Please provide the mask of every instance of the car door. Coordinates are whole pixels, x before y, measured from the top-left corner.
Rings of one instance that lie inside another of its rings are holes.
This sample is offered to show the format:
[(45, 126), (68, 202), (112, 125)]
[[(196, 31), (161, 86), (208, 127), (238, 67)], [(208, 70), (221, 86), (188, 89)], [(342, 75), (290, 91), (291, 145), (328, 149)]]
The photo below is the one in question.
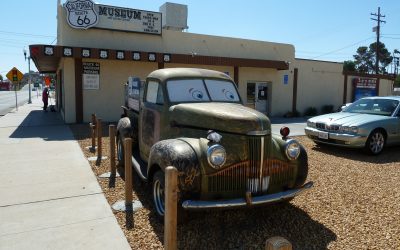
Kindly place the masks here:
[(164, 107), (164, 98), (162, 88), (158, 81), (150, 80), (146, 85), (145, 97), (144, 98), (140, 113), (139, 133), (140, 153), (142, 159), (147, 161), (152, 145), (160, 140), (160, 135), (161, 115), (163, 111)]

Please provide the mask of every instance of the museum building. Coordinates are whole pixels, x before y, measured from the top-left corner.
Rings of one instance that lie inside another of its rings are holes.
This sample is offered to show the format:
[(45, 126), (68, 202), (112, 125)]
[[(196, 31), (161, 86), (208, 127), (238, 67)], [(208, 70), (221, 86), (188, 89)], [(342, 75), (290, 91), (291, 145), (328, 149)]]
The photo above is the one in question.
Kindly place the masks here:
[[(30, 55), (40, 73), (57, 73), (56, 90), (57, 107), (66, 123), (75, 123), (90, 122), (92, 112), (105, 121), (117, 121), (121, 113), (121, 107), (124, 103), (125, 84), (129, 76), (134, 76), (144, 80), (149, 73), (157, 69), (178, 67), (205, 68), (224, 72), (234, 80), (245, 105), (256, 109), (270, 116), (280, 116), (296, 110), (302, 112), (309, 107), (320, 107), (324, 105), (332, 105), (336, 107), (353, 100), (357, 81), (364, 82), (363, 76), (343, 74), (342, 63), (308, 60), (295, 58), (295, 46), (287, 44), (187, 33), (187, 5), (164, 3), (157, 12), (98, 4), (89, 0), (69, 1), (62, 3), (58, 0), (57, 9), (57, 45), (30, 45)], [(389, 95), (392, 90), (392, 79), (377, 76), (368, 88), (374, 88), (376, 95)]]

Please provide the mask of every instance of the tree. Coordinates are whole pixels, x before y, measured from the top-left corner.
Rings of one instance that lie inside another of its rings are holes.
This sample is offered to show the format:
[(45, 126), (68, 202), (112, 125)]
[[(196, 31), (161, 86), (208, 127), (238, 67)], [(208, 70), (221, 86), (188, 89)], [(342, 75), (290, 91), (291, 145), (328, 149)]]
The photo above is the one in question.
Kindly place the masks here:
[[(387, 50), (384, 44), (380, 42), (378, 47), (379, 59), (379, 73), (387, 73), (386, 68), (392, 61), (393, 59), (390, 52)], [(375, 65), (376, 61), (376, 52), (377, 42), (370, 44), (369, 49), (372, 53), (372, 51), (374, 52), (373, 61), (373, 65)]]
[(396, 87), (400, 87), (400, 75), (397, 75), (396, 80), (395, 78), (394, 86)]
[(0, 81), (3, 81), (3, 77), (0, 73)]
[[(355, 60), (354, 62), (356, 66), (356, 70), (361, 73), (375, 73), (376, 51), (377, 44), (375, 41), (368, 46), (370, 47), (362, 46), (357, 49), (357, 54), (353, 56)], [(393, 58), (390, 53), (385, 47), (384, 43), (379, 42), (378, 50), (379, 56), (379, 68), (378, 73), (387, 73), (386, 67), (392, 62)]]
[(344, 61), (343, 66), (343, 71), (352, 72), (356, 71), (356, 65), (354, 61), (348, 60), (346, 61)]
[(366, 46), (362, 46), (357, 49), (357, 54), (353, 56), (355, 60), (355, 63), (357, 71), (361, 73), (369, 73), (372, 69), (373, 65), (372, 60), (372, 55), (371, 53)]

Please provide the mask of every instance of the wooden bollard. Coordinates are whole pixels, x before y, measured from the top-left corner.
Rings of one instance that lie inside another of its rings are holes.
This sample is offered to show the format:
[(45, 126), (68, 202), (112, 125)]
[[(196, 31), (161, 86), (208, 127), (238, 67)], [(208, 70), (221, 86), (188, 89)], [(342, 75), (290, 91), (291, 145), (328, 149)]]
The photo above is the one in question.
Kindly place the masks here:
[(266, 241), (265, 250), (292, 250), (292, 245), (289, 241), (284, 238), (279, 236), (275, 236), (270, 238)]
[(95, 150), (96, 146), (96, 115), (94, 114), (92, 114), (91, 119), (92, 121), (90, 125), (91, 126), (92, 140), (92, 150)]
[(178, 180), (177, 176), (178, 172), (176, 168), (170, 166), (165, 169), (165, 204), (164, 227), (164, 246), (166, 250), (173, 250), (177, 249), (177, 211), (178, 189), (178, 185), (177, 187)]
[(125, 160), (124, 158), (125, 166), (125, 204), (128, 211), (128, 207), (132, 208), (132, 202), (133, 198), (132, 193), (132, 146), (132, 139), (127, 137), (124, 141), (124, 150)]
[(98, 144), (97, 142), (98, 146), (97, 145), (98, 152), (98, 159), (101, 159), (102, 157), (102, 119), (97, 119), (96, 125), (97, 131), (97, 138)]
[(115, 157), (115, 125), (109, 125), (109, 130), (110, 148), (110, 176), (115, 176), (116, 172)]

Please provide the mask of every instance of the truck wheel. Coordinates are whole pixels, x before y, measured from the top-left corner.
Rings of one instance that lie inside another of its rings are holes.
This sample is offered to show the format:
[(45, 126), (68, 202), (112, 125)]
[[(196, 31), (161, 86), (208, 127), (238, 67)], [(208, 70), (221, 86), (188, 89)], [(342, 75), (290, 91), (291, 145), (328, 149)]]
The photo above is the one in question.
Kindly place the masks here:
[(153, 178), (153, 200), (157, 215), (161, 220), (164, 216), (165, 210), (165, 199), (164, 195), (165, 181), (165, 175), (163, 171), (159, 170), (155, 174)]
[[(154, 174), (153, 181), (153, 200), (156, 211), (157, 216), (160, 221), (160, 222), (164, 222), (165, 206), (165, 193), (164, 195), (165, 187), (165, 174), (163, 171), (159, 170)], [(183, 224), (186, 220), (187, 222), (187, 212), (183, 210), (182, 206), (180, 201), (178, 201), (177, 214), (177, 223), (179, 224)]]
[(372, 155), (376, 155), (380, 154), (383, 150), (386, 143), (386, 140), (385, 135), (383, 131), (379, 129), (375, 130), (369, 135), (369, 136), (366, 143), (365, 148), (367, 152), (368, 153)]
[(117, 138), (117, 157), (118, 161), (121, 166), (124, 166), (124, 138), (120, 133)]

